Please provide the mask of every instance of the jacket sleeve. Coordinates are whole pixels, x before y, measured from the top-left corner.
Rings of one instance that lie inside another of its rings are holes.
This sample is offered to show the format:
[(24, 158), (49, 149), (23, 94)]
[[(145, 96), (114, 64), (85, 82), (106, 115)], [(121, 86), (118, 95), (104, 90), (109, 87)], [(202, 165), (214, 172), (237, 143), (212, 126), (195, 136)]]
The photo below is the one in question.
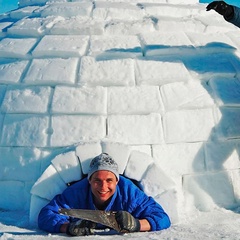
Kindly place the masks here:
[(234, 17), (232, 19), (228, 20), (226, 18), (227, 21), (233, 24), (238, 27), (240, 27), (240, 8), (239, 8), (235, 6), (233, 6), (234, 10)]
[(165, 229), (170, 227), (171, 223), (169, 217), (162, 207), (151, 197), (147, 196), (144, 192), (137, 187), (133, 186), (131, 186), (129, 190), (128, 196), (132, 196), (128, 199), (128, 203), (129, 208), (129, 212), (135, 217), (139, 219), (147, 219), (151, 226), (151, 231), (157, 231)]
[(62, 195), (57, 195), (44, 207), (43, 207), (38, 216), (38, 224), (39, 228), (50, 233), (58, 233), (60, 232), (60, 228), (63, 223), (68, 222), (69, 217), (62, 215), (61, 216), (58, 212), (59, 208), (70, 208), (65, 202)]

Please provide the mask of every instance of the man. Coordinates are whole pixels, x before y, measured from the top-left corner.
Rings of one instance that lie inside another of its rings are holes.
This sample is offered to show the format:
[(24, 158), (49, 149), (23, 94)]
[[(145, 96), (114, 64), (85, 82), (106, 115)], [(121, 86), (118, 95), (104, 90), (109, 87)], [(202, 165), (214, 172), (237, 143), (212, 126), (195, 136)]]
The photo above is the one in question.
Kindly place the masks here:
[(237, 26), (238, 27), (240, 27), (240, 8), (236, 7), (237, 6), (230, 5), (226, 3), (223, 1), (214, 1), (210, 3), (206, 8), (207, 12), (208, 11), (212, 9), (213, 9), (224, 17), (225, 20)]
[(39, 228), (51, 233), (66, 233), (73, 236), (89, 235), (94, 233), (93, 229), (102, 227), (90, 221), (75, 219), (58, 213), (60, 208), (95, 209), (110, 211), (109, 210), (116, 211), (116, 220), (122, 232), (156, 231), (168, 228), (171, 224), (168, 216), (160, 205), (154, 201), (153, 197), (149, 197), (133, 183), (128, 179), (119, 175), (117, 163), (106, 153), (102, 153), (91, 161), (90, 165), (90, 169), (87, 177), (69, 187), (61, 194), (54, 197), (40, 212), (38, 218), (38, 222)]

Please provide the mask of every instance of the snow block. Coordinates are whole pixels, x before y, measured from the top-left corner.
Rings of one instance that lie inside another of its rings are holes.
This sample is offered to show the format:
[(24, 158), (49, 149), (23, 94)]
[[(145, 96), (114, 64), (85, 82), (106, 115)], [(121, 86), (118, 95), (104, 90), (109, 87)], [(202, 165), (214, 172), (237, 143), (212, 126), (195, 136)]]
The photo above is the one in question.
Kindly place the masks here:
[(98, 36), (94, 35), (90, 37), (90, 43), (88, 55), (97, 57), (99, 59), (125, 58), (131, 58), (142, 57), (143, 55), (140, 42), (137, 36), (108, 36), (102, 35)]
[(78, 157), (81, 164), (83, 174), (87, 174), (89, 170), (89, 166), (92, 159), (96, 156), (102, 153), (102, 148), (100, 142), (82, 142), (84, 143), (80, 143), (76, 148), (76, 154)]
[[(194, 50), (192, 44), (187, 35), (183, 32), (177, 32), (175, 33), (171, 32), (168, 32), (164, 33), (157, 33), (143, 34), (144, 46), (144, 48), (145, 56), (149, 56), (153, 57), (154, 56), (159, 57), (159, 55), (168, 54), (166, 55), (173, 54), (186, 54), (190, 51), (191, 52)], [(177, 71), (171, 71), (174, 72), (179, 72)]]
[(171, 189), (169, 190), (164, 192), (154, 197), (155, 201), (159, 203), (163, 208), (164, 210), (168, 215), (172, 224), (175, 224), (179, 222), (178, 202), (179, 201), (178, 199), (176, 190)]
[(144, 153), (137, 151), (132, 151), (129, 157), (128, 163), (125, 170), (124, 175), (129, 178), (137, 181), (141, 181), (144, 174), (148, 168), (153, 162), (154, 161), (153, 158), (145, 153)]
[(230, 79), (228, 78), (214, 78), (209, 81), (210, 85), (213, 89), (215, 95), (215, 99), (218, 104), (218, 106), (230, 106), (235, 107), (233, 106), (239, 107), (240, 105), (240, 93), (239, 91), (240, 87), (240, 83), (239, 79), (235, 78)]
[(124, 171), (128, 162), (129, 157), (130, 153), (130, 149), (127, 145), (115, 142), (107, 142), (107, 141), (101, 143), (102, 147), (102, 152), (108, 153), (117, 163), (118, 165), (119, 174), (123, 174)]
[(20, 61), (9, 61), (2, 63), (0, 63), (0, 73), (1, 71), (0, 78), (0, 83), (8, 83), (6, 84), (15, 83), (19, 83), (21, 79), (21, 77), (26, 67), (27, 67), (28, 61), (24, 61), (18, 60)]
[[(167, 111), (179, 109), (185, 109), (204, 108), (214, 106), (214, 102), (213, 98), (210, 93), (209, 95), (210, 90), (208, 86), (207, 85), (203, 83), (201, 84), (197, 82), (175, 82), (177, 83), (172, 83), (164, 85), (160, 88), (164, 106)], [(207, 87), (209, 90), (206, 90)]]
[(37, 116), (28, 114), (6, 114), (3, 124), (2, 138), (1, 143), (2, 146), (24, 146), (28, 147), (29, 146), (42, 147), (46, 146), (47, 142), (47, 136), (49, 120), (48, 117)]
[(220, 139), (224, 140), (229, 139), (236, 139), (240, 137), (240, 125), (238, 124), (236, 124), (240, 122), (240, 108), (234, 108), (228, 107), (230, 108), (225, 107), (221, 107), (220, 109), (221, 113), (221, 117), (217, 127), (216, 128), (218, 132), (219, 138)]
[(37, 39), (33, 38), (23, 38), (25, 39), (17, 38), (4, 38), (4, 39), (0, 41), (0, 53), (1, 57), (6, 58), (28, 58), (29, 56), (30, 50), (33, 48), (37, 41)]
[(222, 172), (210, 173), (195, 175), (188, 175), (184, 176), (183, 181), (183, 186), (184, 190), (187, 194), (185, 197), (187, 201), (191, 198), (193, 198), (194, 204), (196, 208), (202, 211), (209, 211), (217, 206), (227, 208), (232, 208), (236, 207), (235, 197), (231, 178), (228, 171)]
[(25, 18), (25, 19), (29, 17), (29, 18), (32, 17), (39, 17), (40, 15), (40, 7), (35, 4), (34, 5), (36, 6), (22, 6), (22, 7), (12, 11), (10, 11), (10, 17), (16, 21), (17, 20)]
[(20, 20), (11, 26), (7, 31), (10, 36), (16, 36), (20, 37), (20, 36), (24, 37), (28, 36), (29, 37), (40, 37), (46, 34), (54, 23), (56, 21), (57, 21), (56, 17), (50, 17), (46, 18), (24, 18)]
[(152, 150), (150, 145), (129, 145), (129, 146), (132, 152), (133, 151), (138, 151), (146, 154), (150, 156), (152, 155)]
[(151, 114), (147, 115), (110, 115), (108, 118), (108, 137), (110, 141), (122, 142), (126, 144), (158, 144), (163, 143), (163, 135), (161, 117), (159, 114)]
[(7, 89), (1, 109), (3, 112), (12, 113), (46, 113), (48, 109), (49, 100), (51, 91), (51, 87), (38, 87), (32, 86), (34, 87), (16, 86), (11, 86)]
[(72, 113), (77, 114), (75, 113), (92, 114), (107, 114), (107, 89), (102, 87), (98, 87), (94, 88), (84, 87), (80, 88), (72, 87), (57, 86), (55, 89), (52, 102), (52, 112), (57, 113)]
[(11, 26), (13, 23), (14, 22), (0, 22), (0, 38), (4, 38), (5, 37), (7, 32), (7, 28)]
[(0, 180), (3, 181), (7, 181), (12, 180), (26, 182), (33, 182), (37, 180), (36, 177), (39, 173), (39, 169), (41, 165), (40, 159), (41, 157), (41, 153), (42, 153), (39, 149), (35, 148), (23, 148), (0, 147), (1, 156), (0, 157)]
[(143, 33), (147, 33), (156, 31), (155, 26), (153, 19), (149, 18), (144, 18), (144, 19), (132, 21), (129, 21), (122, 23), (122, 21), (116, 20), (111, 20), (110, 23), (105, 26), (105, 33), (108, 35), (135, 35)]
[(47, 200), (52, 200), (52, 198), (58, 194), (62, 193), (67, 187), (66, 183), (64, 182), (59, 174), (53, 165), (50, 165), (44, 172), (38, 180), (36, 181), (31, 190), (31, 194), (35, 195)]
[(157, 87), (142, 86), (140, 87), (112, 87), (108, 88), (108, 113), (111, 114), (148, 114), (153, 112), (158, 113), (163, 111), (163, 105), (160, 97), (159, 88)]
[(152, 148), (154, 160), (164, 171), (168, 175), (174, 177), (180, 176), (191, 173), (196, 172), (201, 172), (206, 170), (205, 167), (204, 147), (203, 143), (199, 142), (200, 143), (177, 143), (173, 144), (153, 145)]
[(198, 109), (194, 110), (187, 110), (167, 112), (163, 118), (163, 125), (165, 137), (167, 143), (186, 142), (191, 142), (206, 141), (210, 137), (213, 127), (214, 129), (215, 124), (213, 110), (211, 109)]
[(239, 206), (240, 202), (240, 170), (238, 169), (230, 171), (232, 172), (232, 176), (233, 188), (236, 201), (236, 202)]
[(104, 21), (95, 20), (89, 17), (80, 16), (76, 16), (68, 19), (63, 19), (53, 24), (53, 26), (49, 30), (50, 34), (55, 35), (102, 35), (104, 32)]
[(24, 182), (16, 181), (0, 181), (0, 192), (5, 194), (1, 194), (0, 203), (1, 208), (7, 210), (20, 210), (27, 209), (27, 208), (24, 196), (25, 192), (25, 186)]
[[(199, 3), (199, 1), (197, 0), (190, 0), (186, 1), (182, 0), (167, 0), (167, 2), (172, 4), (162, 4), (157, 1), (156, 3), (152, 4), (147, 4), (143, 5), (145, 10), (148, 15), (158, 17), (165, 17), (182, 18), (186, 18), (189, 16), (201, 15), (202, 13), (206, 11), (204, 7), (202, 6), (198, 7), (197, 5), (189, 5), (192, 3)], [(182, 6), (181, 3), (185, 3)], [(188, 4), (187, 6), (186, 8), (186, 4)]]
[(81, 85), (96, 86), (110, 86), (108, 85), (115, 86), (133, 86), (135, 82), (134, 71), (134, 61), (131, 59), (123, 59), (113, 60), (99, 61), (92, 57), (86, 56), (81, 59), (79, 77), (80, 75), (80, 81), (79, 79)]
[(75, 35), (45, 35), (35, 48), (32, 53), (34, 57), (78, 57), (83, 56), (86, 52), (89, 39), (89, 37), (84, 35), (79, 35), (81, 36)]
[(31, 198), (30, 210), (29, 215), (29, 222), (31, 227), (38, 227), (38, 216), (42, 208), (49, 203), (49, 200), (43, 199), (35, 195), (32, 195)]
[(51, 4), (47, 7), (41, 12), (41, 17), (54, 16), (61, 16), (66, 18), (76, 16), (90, 16), (93, 7), (93, 3), (89, 1), (85, 1), (81, 2), (73, 2), (61, 3), (57, 3)]
[(125, 20), (127, 19), (128, 21), (141, 19), (145, 16), (145, 12), (144, 9), (140, 8), (137, 6), (130, 3), (124, 2), (113, 2), (115, 3), (109, 2), (98, 2), (98, 0), (95, 4), (95, 8), (93, 10), (93, 17), (94, 19), (98, 19), (105, 20), (105, 21), (114, 19)]
[(34, 59), (31, 64), (28, 70), (24, 79), (22, 80), (26, 83), (39, 85), (44, 84), (54, 85), (61, 84), (71, 84), (75, 83), (76, 74), (76, 70), (78, 62), (78, 58), (70, 58), (66, 59), (58, 58), (52, 59)]
[(175, 188), (175, 184), (164, 172), (159, 166), (154, 163), (150, 165), (142, 178), (141, 183), (142, 186), (145, 193), (150, 196), (154, 197), (168, 190), (173, 189)]
[(52, 134), (50, 142), (51, 146), (66, 146), (74, 144), (78, 142), (85, 141), (98, 141), (106, 136), (106, 118), (101, 116), (83, 116), (65, 115), (60, 116), (52, 116)]
[(3, 101), (6, 91), (7, 87), (6, 85), (0, 85), (0, 108), (2, 104), (2, 100)]
[(207, 170), (210, 171), (215, 171), (235, 169), (239, 169), (240, 167), (239, 154), (238, 155), (239, 150), (238, 141), (231, 140), (233, 141), (216, 142), (212, 142), (206, 143), (205, 149), (206, 161)]
[(194, 33), (188, 32), (187, 35), (191, 41), (194, 47), (205, 46), (208, 48), (208, 52), (213, 47), (214, 47), (214, 51), (220, 50), (226, 50), (224, 51), (231, 49), (233, 52), (234, 48), (234, 44), (231, 40), (226, 34), (218, 32), (219, 33), (204, 34), (198, 33)]
[(53, 166), (54, 166), (57, 171), (65, 183), (68, 183), (82, 179), (82, 172), (80, 163), (75, 153), (75, 151), (71, 151), (57, 156), (51, 161)]
[(169, 18), (163, 19), (165, 18), (159, 18), (158, 21), (156, 25), (157, 30), (160, 32), (202, 32), (202, 33), (205, 31), (206, 27), (202, 22), (192, 19), (188, 20), (189, 19), (183, 19), (179, 17), (180, 18), (173, 18), (171, 21)]
[[(196, 50), (194, 57), (188, 58), (184, 61), (187, 68), (190, 69), (198, 74), (203, 80), (203, 78), (208, 79), (212, 78), (214, 76), (222, 78), (222, 77), (233, 78), (236, 74), (236, 70), (233, 65), (229, 59), (229, 54), (232, 54), (229, 52), (228, 54), (224, 49), (221, 53), (221, 51), (211, 52), (211, 51), (207, 49), (207, 45), (202, 47), (198, 47)], [(198, 55), (198, 54), (199, 49), (203, 54), (205, 50), (205, 54)], [(215, 49), (217, 48), (212, 48)]]
[[(154, 60), (136, 60), (136, 80), (139, 86), (140, 85), (153, 85), (160, 86), (164, 84), (175, 82), (185, 82), (189, 80), (190, 79), (190, 75), (188, 71), (182, 62), (170, 63), (172, 62), (166, 62)], [(171, 70), (174, 69), (174, 71)]]

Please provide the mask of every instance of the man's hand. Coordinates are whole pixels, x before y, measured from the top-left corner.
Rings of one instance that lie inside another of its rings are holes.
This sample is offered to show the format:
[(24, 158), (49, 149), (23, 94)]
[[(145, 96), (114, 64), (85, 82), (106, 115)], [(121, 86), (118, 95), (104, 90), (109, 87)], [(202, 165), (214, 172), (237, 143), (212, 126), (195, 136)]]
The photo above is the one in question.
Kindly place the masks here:
[(97, 224), (90, 221), (84, 220), (79, 220), (75, 222), (70, 222), (67, 228), (67, 229), (66, 233), (69, 235), (74, 236), (76, 236), (93, 235), (94, 233), (94, 228), (95, 228)]
[(225, 18), (230, 20), (233, 16), (234, 14), (234, 10), (233, 6), (228, 4), (223, 1), (214, 1), (210, 3), (206, 8), (207, 11), (210, 11), (212, 9), (219, 13), (221, 15), (225, 17)]
[(121, 230), (119, 231), (122, 232), (136, 232), (140, 231), (140, 221), (132, 216), (131, 214), (126, 211), (118, 211), (116, 214), (116, 220)]

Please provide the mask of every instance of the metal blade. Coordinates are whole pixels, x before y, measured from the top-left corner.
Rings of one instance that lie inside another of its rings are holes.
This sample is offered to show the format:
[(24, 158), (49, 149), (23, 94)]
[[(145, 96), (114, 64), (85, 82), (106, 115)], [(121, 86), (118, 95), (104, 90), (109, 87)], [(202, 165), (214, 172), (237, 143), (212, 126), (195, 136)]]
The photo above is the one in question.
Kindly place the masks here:
[(77, 209), (59, 209), (59, 213), (73, 217), (88, 220), (97, 223), (99, 223), (105, 226), (107, 226), (119, 232), (120, 232), (120, 229), (115, 218), (115, 213), (117, 212), (111, 211), (95, 210)]

